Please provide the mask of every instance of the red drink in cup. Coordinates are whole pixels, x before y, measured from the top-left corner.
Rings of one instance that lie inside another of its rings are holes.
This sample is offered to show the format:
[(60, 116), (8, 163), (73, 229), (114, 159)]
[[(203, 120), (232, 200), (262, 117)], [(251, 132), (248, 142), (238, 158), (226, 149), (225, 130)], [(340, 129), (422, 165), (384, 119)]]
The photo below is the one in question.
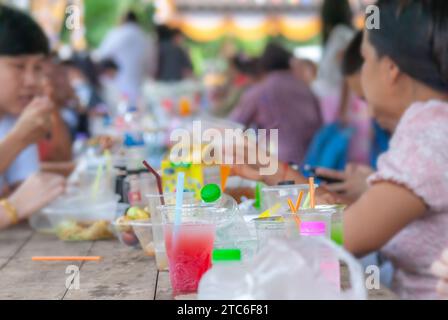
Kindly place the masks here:
[(166, 224), (164, 229), (165, 237), (165, 243), (169, 262), (170, 278), (174, 296), (196, 293), (198, 289), (199, 282), (204, 274), (211, 266), (211, 258), (215, 236), (215, 225), (204, 222), (186, 222), (177, 227), (172, 224)]

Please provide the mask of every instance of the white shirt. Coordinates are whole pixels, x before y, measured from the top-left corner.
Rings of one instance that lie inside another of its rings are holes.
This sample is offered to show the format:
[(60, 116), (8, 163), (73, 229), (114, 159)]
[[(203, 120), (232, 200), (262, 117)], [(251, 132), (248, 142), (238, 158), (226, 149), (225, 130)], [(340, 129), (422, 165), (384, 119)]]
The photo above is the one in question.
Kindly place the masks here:
[[(35, 173), (39, 171), (39, 159), (38, 150), (36, 145), (30, 145), (19, 154), (18, 156), (7, 169), (5, 172), (0, 173), (0, 192), (8, 185), (10, 186), (25, 180), (30, 176)], [(0, 119), (0, 140), (4, 139), (9, 132), (14, 126), (16, 122), (16, 119), (10, 116), (5, 116)]]
[(156, 55), (155, 44), (152, 38), (136, 24), (132, 23), (126, 23), (110, 31), (102, 43), (100, 47), (95, 53), (95, 58), (100, 59), (113, 59), (119, 67), (116, 81), (116, 85), (121, 94), (127, 94), (130, 99), (135, 101), (139, 96), (142, 84), (145, 76), (155, 72), (155, 63)]

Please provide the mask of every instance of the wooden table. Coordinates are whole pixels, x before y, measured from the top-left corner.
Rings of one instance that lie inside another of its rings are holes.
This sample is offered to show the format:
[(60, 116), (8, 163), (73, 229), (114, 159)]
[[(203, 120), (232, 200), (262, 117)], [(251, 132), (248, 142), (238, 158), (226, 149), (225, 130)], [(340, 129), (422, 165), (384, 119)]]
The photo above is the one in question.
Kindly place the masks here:
[[(157, 272), (154, 259), (145, 256), (142, 251), (125, 247), (117, 241), (108, 241), (68, 243), (57, 240), (54, 236), (38, 234), (30, 229), (25, 223), (10, 229), (0, 231), (0, 300), (20, 299), (55, 300), (103, 300), (107, 299), (118, 300), (134, 299), (145, 300), (166, 300), (171, 299), (171, 294), (168, 272)], [(91, 261), (69, 262), (42, 262), (32, 261), (32, 256), (101, 256), (102, 260), (98, 262)], [(80, 288), (76, 290), (66, 290), (66, 279), (71, 275), (66, 273), (66, 269), (70, 264), (79, 267), (80, 279)], [(388, 290), (384, 289), (369, 292), (369, 299), (396, 299), (395, 295)], [(342, 283), (347, 282), (347, 276), (342, 271)]]

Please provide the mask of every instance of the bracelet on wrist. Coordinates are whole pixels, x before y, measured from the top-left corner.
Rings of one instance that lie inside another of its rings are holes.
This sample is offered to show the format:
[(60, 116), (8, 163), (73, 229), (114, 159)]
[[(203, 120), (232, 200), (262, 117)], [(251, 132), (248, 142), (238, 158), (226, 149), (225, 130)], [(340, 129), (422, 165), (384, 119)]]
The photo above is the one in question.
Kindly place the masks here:
[(19, 221), (17, 210), (7, 199), (3, 199), (1, 200), (0, 201), (0, 207), (1, 205), (4, 209), (11, 222), (13, 225), (18, 223)]

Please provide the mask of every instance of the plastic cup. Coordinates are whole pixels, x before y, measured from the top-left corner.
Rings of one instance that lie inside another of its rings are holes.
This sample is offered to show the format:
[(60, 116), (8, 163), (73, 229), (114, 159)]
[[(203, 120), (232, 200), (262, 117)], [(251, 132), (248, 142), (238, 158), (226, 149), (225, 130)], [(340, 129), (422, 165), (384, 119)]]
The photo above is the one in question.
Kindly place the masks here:
[(185, 205), (181, 207), (182, 221), (180, 225), (174, 225), (175, 206), (165, 206), (159, 207), (164, 223), (164, 228), (165, 244), (169, 263), (170, 279), (174, 297), (197, 293), (199, 283), (202, 277), (211, 266), (211, 257), (215, 239), (216, 225), (214, 221), (216, 210), (208, 206), (198, 205)]
[(345, 245), (344, 244), (343, 223), (343, 214), (346, 207), (343, 205), (321, 205), (316, 207), (318, 209), (326, 210), (330, 210), (333, 212), (331, 222), (331, 239), (337, 244), (341, 246)]
[[(162, 205), (162, 196), (158, 194), (147, 194), (146, 196), (148, 204), (148, 209), (151, 216), (152, 228), (152, 233), (153, 243), (155, 254), (156, 264), (159, 271), (168, 271), (168, 258), (166, 253), (164, 232), (163, 223), (162, 213), (157, 208)], [(174, 205), (176, 197), (175, 193), (168, 193), (163, 196), (164, 197), (165, 205)], [(194, 193), (190, 192), (186, 192), (184, 195), (184, 203), (188, 203), (192, 204), (196, 201), (194, 197)]]
[(155, 248), (153, 238), (153, 226), (150, 220), (145, 221), (135, 221), (129, 222), (139, 242), (141, 247), (147, 256), (154, 257), (155, 255)]
[[(276, 206), (277, 204), (281, 204), (281, 210), (285, 211), (289, 210), (288, 199), (291, 199), (294, 205), (300, 193), (303, 192), (302, 202), (299, 209), (304, 209), (304, 204), (309, 192), (309, 187), (308, 183), (303, 185), (287, 185), (279, 186), (263, 187), (262, 191), (264, 208), (266, 210)], [(316, 184), (315, 189), (319, 188)]]
[(287, 236), (286, 227), (286, 223), (283, 217), (279, 216), (274, 216), (276, 217), (260, 218), (254, 219), (254, 221), (256, 232), (258, 244), (258, 250), (260, 250), (266, 243), (269, 239), (274, 238), (286, 238)]
[[(326, 209), (308, 209), (299, 211), (298, 215), (300, 219), (300, 236), (322, 236), (330, 239), (332, 230), (332, 216), (335, 212), (334, 210)], [(293, 220), (294, 215), (290, 214), (284, 218), (291, 224), (293, 223), (296, 224), (296, 220)]]

